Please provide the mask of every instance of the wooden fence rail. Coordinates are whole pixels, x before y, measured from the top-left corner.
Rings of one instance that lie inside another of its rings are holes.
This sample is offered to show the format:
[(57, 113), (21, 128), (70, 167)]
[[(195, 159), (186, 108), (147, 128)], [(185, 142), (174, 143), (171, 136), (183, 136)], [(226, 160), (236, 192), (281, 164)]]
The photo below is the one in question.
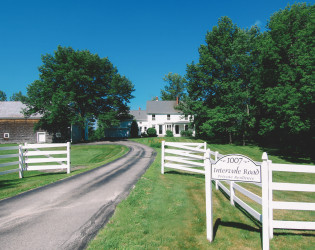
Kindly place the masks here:
[[(251, 185), (256, 185), (262, 189), (262, 197), (250, 191), (233, 181), (225, 181), (213, 180), (211, 176), (211, 165), (215, 164), (220, 158), (225, 156), (206, 148), (206, 143), (193, 144), (185, 143), (171, 143), (162, 141), (162, 154), (161, 171), (163, 175), (165, 167), (191, 172), (195, 172), (205, 174), (206, 196), (207, 238), (211, 241), (213, 240), (212, 229), (210, 233), (209, 228), (213, 226), (212, 217), (212, 207), (211, 203), (212, 197), (212, 192), (211, 181), (214, 181), (217, 190), (219, 189), (229, 196), (231, 205), (238, 204), (253, 217), (262, 223), (263, 249), (269, 249), (269, 241), (273, 236), (273, 228), (284, 229), (292, 229), (315, 230), (315, 221), (285, 221), (273, 220), (273, 209), (292, 210), (302, 210), (315, 211), (315, 203), (305, 202), (295, 202), (273, 201), (273, 190), (288, 191), (315, 192), (315, 184), (293, 183), (283, 183), (273, 182), (272, 177), (272, 173), (276, 171), (294, 172), (315, 173), (315, 166), (296, 165), (288, 164), (275, 164), (270, 161), (266, 153), (263, 154), (263, 161), (254, 163), (261, 166), (262, 175), (262, 179), (261, 183), (251, 183)], [(262, 206), (262, 213), (257, 211), (235, 194), (236, 190), (251, 200)], [(229, 188), (224, 185), (223, 183), (229, 184)]]
[[(8, 147), (0, 147), (0, 151), (18, 150), (18, 153), (12, 154), (0, 155), (0, 159), (4, 159), (17, 157), (20, 159), (17, 161), (13, 161), (0, 164), (0, 168), (10, 166), (19, 165), (19, 167), (15, 169), (10, 169), (5, 171), (1, 171), (0, 174), (1, 175), (7, 174), (15, 172), (19, 172), (19, 177), (23, 178), (23, 171), (38, 170), (66, 169), (69, 174), (71, 170), (70, 163), (70, 142), (67, 143), (38, 144), (28, 144), (16, 146)], [(67, 148), (64, 150), (47, 150), (47, 148), (61, 148), (59, 147)], [(53, 157), (50, 155), (65, 155), (62, 157)], [(55, 164), (49, 164), (51, 163), (57, 163)], [(39, 150), (44, 149), (46, 150)]]
[[(19, 146), (12, 146), (8, 147), (0, 147), (0, 151), (8, 151), (17, 150), (18, 153), (12, 154), (0, 155), (1, 160), (2, 159), (6, 159), (20, 157), (19, 148)], [(0, 168), (8, 167), (10, 166), (19, 165), (19, 162), (21, 161), (11, 161), (9, 162), (8, 162), (0, 164)], [(0, 175), (2, 175), (17, 172), (21, 170), (18, 168), (14, 169), (11, 169), (3, 171), (0, 172)]]

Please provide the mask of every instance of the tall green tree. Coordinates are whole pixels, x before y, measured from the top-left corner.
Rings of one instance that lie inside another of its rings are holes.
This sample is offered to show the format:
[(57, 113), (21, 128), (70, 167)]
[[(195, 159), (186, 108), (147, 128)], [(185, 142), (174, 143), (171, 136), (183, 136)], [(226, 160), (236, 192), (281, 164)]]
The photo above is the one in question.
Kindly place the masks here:
[(268, 29), (261, 41), (260, 50), (261, 61), (260, 88), (261, 92), (259, 98), (261, 110), (260, 111), (259, 126), (258, 131), (263, 137), (276, 142), (275, 138), (284, 145), (299, 145), (303, 144), (307, 148), (311, 148), (311, 141), (315, 141), (315, 85), (313, 68), (315, 51), (314, 40), (315, 31), (314, 26), (314, 5), (303, 4), (299, 3), (285, 8), (272, 15), (267, 25)]
[(27, 97), (23, 95), (21, 91), (18, 92), (15, 93), (14, 92), (10, 98), (10, 101), (20, 101), (24, 103), (26, 101)]
[(53, 55), (49, 54), (42, 56), (43, 65), (39, 67), (40, 75), (40, 79), (35, 81), (27, 87), (27, 95), (28, 97), (26, 101), (27, 109), (25, 113), (27, 115), (38, 113), (43, 115), (36, 127), (40, 127), (50, 132), (67, 131), (70, 124), (78, 124), (83, 128), (88, 120), (99, 119), (108, 126), (113, 123), (117, 123), (120, 117), (128, 113), (128, 103), (133, 96), (134, 86), (126, 77), (120, 75), (117, 70), (107, 58), (100, 58), (97, 54), (93, 54), (86, 50), (80, 51), (76, 51), (69, 47), (62, 47), (60, 45)]
[(212, 31), (208, 32), (206, 36), (206, 44), (199, 47), (199, 63), (188, 65), (186, 77), (188, 81), (187, 88), (190, 100), (185, 101), (186, 105), (195, 115), (195, 122), (199, 135), (211, 137), (216, 134), (227, 135), (231, 144), (233, 134), (242, 135), (245, 139), (245, 135), (249, 133), (249, 126), (253, 127), (255, 120), (253, 116), (255, 108), (252, 101), (253, 91), (253, 87), (252, 80), (254, 72), (251, 68), (256, 65), (256, 60), (254, 50), (255, 39), (259, 37), (259, 30), (253, 27), (250, 31), (240, 29), (227, 17), (221, 17), (218, 22), (218, 26), (213, 27)]
[(186, 81), (185, 77), (183, 77), (176, 73), (168, 73), (163, 79), (166, 83), (166, 84), (163, 91), (163, 88), (161, 91), (161, 96), (162, 100), (176, 100), (177, 96), (179, 98), (184, 96), (185, 90), (185, 85), (187, 81)]
[(7, 97), (5, 93), (6, 92), (4, 92), (0, 90), (0, 101), (7, 101)]

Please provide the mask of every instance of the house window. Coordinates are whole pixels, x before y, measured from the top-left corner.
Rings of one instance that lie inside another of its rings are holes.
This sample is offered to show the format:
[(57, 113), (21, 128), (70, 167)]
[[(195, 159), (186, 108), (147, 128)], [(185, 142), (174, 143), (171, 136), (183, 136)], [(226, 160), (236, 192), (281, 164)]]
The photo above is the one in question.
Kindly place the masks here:
[(185, 120), (188, 120), (188, 115), (185, 115)]
[(45, 143), (46, 141), (46, 133), (44, 132), (37, 132), (37, 143)]
[(167, 130), (172, 130), (172, 129), (171, 125), (167, 125)]
[(4, 133), (4, 137), (3, 135), (4, 139), (9, 139), (9, 133)]
[(162, 131), (162, 125), (159, 125), (159, 134), (160, 134), (164, 133)]
[(152, 120), (155, 120), (155, 114), (152, 114)]
[(170, 120), (170, 114), (167, 114), (167, 120)]
[(179, 134), (179, 125), (175, 125), (175, 134)]

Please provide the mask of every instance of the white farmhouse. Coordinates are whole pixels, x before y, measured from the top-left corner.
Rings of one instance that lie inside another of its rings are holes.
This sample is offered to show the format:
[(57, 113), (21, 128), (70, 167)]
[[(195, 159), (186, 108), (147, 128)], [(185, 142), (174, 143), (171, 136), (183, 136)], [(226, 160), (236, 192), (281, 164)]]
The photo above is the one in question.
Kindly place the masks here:
[[(139, 131), (141, 133), (145, 132), (149, 128), (155, 128), (157, 132), (158, 136), (166, 136), (166, 130), (172, 131), (175, 137), (181, 137), (181, 131), (188, 130), (191, 118), (190, 116), (185, 116), (180, 110), (176, 109), (177, 104), (178, 106), (178, 101), (159, 101), (157, 97), (156, 101), (147, 101), (146, 110), (131, 110), (130, 113), (138, 123)], [(193, 133), (194, 136), (194, 130)]]

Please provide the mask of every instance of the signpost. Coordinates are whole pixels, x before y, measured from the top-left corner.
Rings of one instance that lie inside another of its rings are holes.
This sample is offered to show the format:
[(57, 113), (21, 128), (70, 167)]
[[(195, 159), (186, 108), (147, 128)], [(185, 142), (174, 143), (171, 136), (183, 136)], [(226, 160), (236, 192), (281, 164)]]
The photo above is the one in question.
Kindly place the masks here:
[[(247, 157), (242, 155), (236, 154), (227, 155), (221, 158), (215, 163), (211, 165), (210, 162), (210, 153), (209, 148), (205, 154), (205, 173), (206, 183), (206, 209), (207, 231), (207, 238), (211, 243), (213, 240), (213, 224), (212, 199), (212, 195), (211, 180), (218, 180), (235, 181), (244, 182), (261, 183), (262, 181), (261, 166), (256, 164), (254, 161)], [(265, 248), (268, 249), (269, 247)]]

